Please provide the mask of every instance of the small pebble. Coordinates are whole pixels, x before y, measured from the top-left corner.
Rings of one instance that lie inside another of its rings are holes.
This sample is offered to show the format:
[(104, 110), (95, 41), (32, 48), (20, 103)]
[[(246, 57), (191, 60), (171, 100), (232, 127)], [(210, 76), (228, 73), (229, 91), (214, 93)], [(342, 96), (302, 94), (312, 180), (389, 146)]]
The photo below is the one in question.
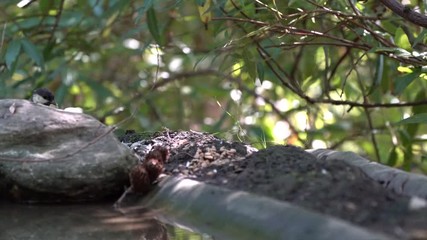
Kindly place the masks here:
[(215, 158), (209, 153), (205, 153), (204, 158), (205, 159), (212, 160)]

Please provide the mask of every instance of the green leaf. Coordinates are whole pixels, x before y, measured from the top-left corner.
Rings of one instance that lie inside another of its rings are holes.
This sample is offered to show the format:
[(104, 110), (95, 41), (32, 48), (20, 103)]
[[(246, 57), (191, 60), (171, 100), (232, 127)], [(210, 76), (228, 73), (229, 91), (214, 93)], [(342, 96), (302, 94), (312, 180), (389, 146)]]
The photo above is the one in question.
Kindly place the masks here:
[(257, 67), (257, 71), (258, 77), (261, 82), (264, 80), (265, 71), (264, 66), (262, 63), (263, 62), (258, 62), (256, 66)]
[(73, 10), (69, 10), (67, 11), (62, 13), (61, 18), (59, 24), (60, 27), (70, 27), (81, 24), (81, 22), (84, 18), (85, 17), (83, 13), (81, 11)]
[(12, 67), (12, 66), (16, 61), (17, 60), (20, 53), (21, 45), (21, 41), (19, 40), (14, 40), (16, 41), (11, 41), (9, 44), (5, 54), (5, 59), (6, 65), (10, 70)]
[(387, 161), (387, 165), (392, 166), (393, 166), (397, 163), (397, 159), (398, 155), (397, 154), (396, 147), (393, 147), (389, 153)]
[(412, 49), (412, 47), (408, 37), (405, 33), (401, 27), (397, 28), (395, 34), (394, 39), (397, 46), (406, 50), (411, 51)]
[(41, 17), (28, 17), (19, 22), (19, 30), (28, 29), (33, 29), (38, 26), (40, 26), (40, 23), (42, 19)]
[(422, 43), (427, 33), (427, 29), (423, 29), (421, 33), (418, 35), (413, 44), (414, 44), (414, 46), (420, 43)]
[(289, 0), (288, 3), (288, 7), (296, 7), (294, 6), (298, 7), (298, 3), (301, 1), (295, 0)]
[(39, 0), (39, 7), (42, 13), (46, 14), (50, 11), (49, 10), (54, 8), (54, 4), (55, 0)]
[(395, 54), (399, 56), (407, 57), (411, 57), (412, 55), (412, 54), (404, 49), (400, 48), (396, 48), (380, 47), (374, 47), (367, 52), (370, 53), (390, 53)]
[(159, 44), (160, 46), (164, 46), (164, 41), (160, 34), (159, 27), (158, 28), (156, 13), (153, 7), (151, 7), (147, 12), (147, 22), (149, 30), (152, 36), (158, 45)]
[(244, 71), (248, 73), (251, 78), (252, 78), (254, 82), (257, 76), (256, 70), (256, 64), (254, 60), (254, 56), (252, 55), (250, 51), (243, 51), (242, 54), (242, 59), (244, 63), (243, 67)]
[(378, 58), (376, 64), (376, 68), (375, 78), (373, 82), (370, 90), (368, 95), (369, 95), (375, 90), (377, 86), (381, 85), (382, 79), (383, 79), (384, 69), (384, 55), (378, 55)]
[(418, 79), (420, 74), (421, 74), (421, 70), (419, 69), (415, 69), (414, 72), (398, 77), (395, 80), (395, 88), (393, 94), (397, 95), (401, 94), (406, 87), (416, 79)]
[[(410, 124), (405, 126), (402, 130), (406, 132), (406, 137), (410, 140), (405, 142), (401, 136), (403, 146), (405, 146), (412, 145), (412, 141), (416, 135), (420, 127), (420, 124)], [(418, 91), (418, 93), (414, 94), (416, 96), (410, 101), (421, 101), (426, 99), (427, 95), (424, 89), (420, 88)], [(411, 110), (413, 115), (420, 114), (425, 112), (425, 106), (423, 105), (414, 105)]]
[(418, 124), (408, 124), (404, 126), (406, 127), (405, 128), (401, 128), (397, 130), (397, 131), (399, 138), (399, 139), (404, 147), (412, 144), (414, 136), (409, 133), (407, 129), (407, 128), (411, 126), (415, 126), (417, 127), (420, 125)]
[(412, 124), (427, 123), (427, 113), (419, 113), (421, 114), (417, 114), (402, 120), (396, 123), (398, 125), (408, 124)]
[[(120, 0), (114, 3), (110, 2), (111, 5), (109, 7), (105, 13), (104, 12), (104, 17), (106, 18), (110, 18), (110, 17), (118, 15), (125, 7), (129, 5), (130, 1), (131, 0)], [(115, 17), (114, 18), (115, 20)]]
[(152, 8), (154, 4), (154, 0), (144, 0), (144, 2), (142, 6), (143, 7), (141, 7), (137, 10), (138, 12), (138, 14), (135, 19), (135, 22), (138, 23), (143, 15), (151, 8)]
[(90, 0), (88, 1), (91, 8), (92, 8), (92, 12), (93, 12), (95, 16), (100, 17), (101, 17), (104, 12), (103, 3), (100, 1), (94, 0)]
[(115, 96), (114, 95), (110, 89), (109, 89), (105, 86), (97, 82), (86, 76), (81, 76), (81, 80), (85, 82), (96, 94), (99, 99), (104, 99), (111, 96)]
[(22, 46), (27, 55), (40, 67), (43, 69), (44, 69), (44, 61), (43, 56), (36, 46), (27, 39), (22, 39)]
[(60, 106), (63, 104), (65, 96), (66, 96), (70, 87), (67, 85), (63, 83), (62, 83), (58, 89), (56, 90), (55, 95), (55, 99), (56, 103)]

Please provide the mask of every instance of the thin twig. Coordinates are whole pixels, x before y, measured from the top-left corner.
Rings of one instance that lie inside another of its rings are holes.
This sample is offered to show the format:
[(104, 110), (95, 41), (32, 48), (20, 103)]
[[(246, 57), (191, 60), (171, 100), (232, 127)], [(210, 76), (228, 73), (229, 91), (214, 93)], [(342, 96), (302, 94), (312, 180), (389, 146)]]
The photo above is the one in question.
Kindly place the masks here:
[(58, 12), (55, 17), (55, 21), (53, 26), (52, 29), (50, 37), (48, 41), (49, 43), (53, 41), (55, 34), (55, 32), (59, 24), (59, 23), (62, 13), (64, 6), (64, 4), (65, 0), (61, 0), (60, 5), (58, 11)]
[(0, 56), (1, 54), (4, 42), (6, 29), (7, 23), (6, 21), (4, 24), (4, 25), (1, 38), (0, 45)]
[[(374, 126), (370, 112), (370, 109), (363, 107), (368, 123), (368, 126), (370, 131), (371, 141), (374, 147), (375, 153), (377, 160), (377, 161), (381, 161), (378, 144), (375, 136), (376, 132)], [(368, 103), (369, 101), (367, 95), (368, 97), (368, 95), (365, 90), (363, 83), (360, 78), (360, 75), (356, 68), (354, 68), (355, 73), (356, 71), (357, 77), (357, 82), (359, 86), (359, 88), (363, 97), (363, 103)], [(363, 55), (356, 60), (354, 66), (362, 59)], [(352, 56), (351, 59), (353, 60)]]
[[(425, 100), (411, 102), (389, 103), (368, 103), (358, 102), (346, 100), (322, 99), (318, 99), (312, 98), (306, 95), (302, 95), (303, 99), (308, 99), (308, 102), (313, 103), (319, 103), (335, 105), (342, 105), (351, 107), (374, 108), (396, 108), (418, 106), (423, 105), (427, 105), (427, 99)], [(147, 94), (147, 91), (154, 90), (158, 88), (166, 85), (172, 82), (179, 80), (186, 80), (195, 77), (210, 75), (214, 75), (224, 77), (224, 73), (213, 69), (205, 69), (192, 72), (186, 72), (174, 74), (169, 77), (165, 79), (162, 79), (156, 83), (155, 83), (145, 88), (149, 90), (147, 90), (135, 95), (132, 99), (133, 102), (136, 99), (143, 98), (143, 96)]]

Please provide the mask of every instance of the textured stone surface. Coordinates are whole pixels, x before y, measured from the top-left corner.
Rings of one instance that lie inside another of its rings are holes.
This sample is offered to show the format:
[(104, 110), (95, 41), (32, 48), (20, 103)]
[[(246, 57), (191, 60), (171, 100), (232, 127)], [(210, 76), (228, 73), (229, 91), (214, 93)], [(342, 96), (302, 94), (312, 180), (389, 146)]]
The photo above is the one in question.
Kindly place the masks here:
[(42, 202), (83, 201), (99, 200), (119, 194), (128, 180), (128, 170), (137, 162), (137, 158), (123, 145), (119, 142), (111, 132), (112, 129), (104, 125), (92, 117), (84, 114), (66, 112), (62, 110), (39, 105), (25, 100), (8, 99), (0, 101), (0, 193), (2, 198), (12, 198), (19, 201)]
[(402, 195), (411, 196), (416, 196), (427, 199), (427, 176), (407, 172), (370, 161), (352, 152), (341, 152), (323, 149), (319, 149), (310, 151), (319, 158), (329, 161), (343, 161), (350, 165), (357, 167), (372, 179), (379, 183), (384, 187)]
[(344, 221), (325, 215), (319, 214), (286, 202), (238, 190), (234, 191), (188, 179), (170, 177), (161, 182), (161, 188), (140, 203), (153, 208), (162, 209), (169, 217), (169, 221), (192, 227), (200, 231), (212, 233), (215, 239), (295, 239), (330, 240), (395, 240), (395, 238), (367, 230)]

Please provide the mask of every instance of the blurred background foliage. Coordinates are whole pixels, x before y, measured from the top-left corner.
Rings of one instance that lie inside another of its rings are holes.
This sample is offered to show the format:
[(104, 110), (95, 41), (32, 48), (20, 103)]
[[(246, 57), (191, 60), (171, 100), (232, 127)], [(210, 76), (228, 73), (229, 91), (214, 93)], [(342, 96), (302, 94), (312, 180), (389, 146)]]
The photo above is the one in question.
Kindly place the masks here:
[[(199, 0), (193, 1), (171, 0), (26, 0), (20, 1), (2, 0), (0, 4), (0, 98), (27, 98), (36, 87), (47, 87), (54, 91), (60, 107), (78, 106), (107, 124), (117, 124), (122, 129), (134, 129), (140, 132), (154, 132), (162, 128), (207, 131), (229, 139), (245, 141), (261, 148), (273, 144), (292, 144), (308, 148), (326, 148), (353, 151), (377, 161), (407, 170), (427, 172), (426, 135), (427, 110), (426, 79), (426, 30), (398, 16), (383, 6), (380, 1), (275, 0)], [(407, 10), (425, 13), (424, 1), (405, 1)]]

